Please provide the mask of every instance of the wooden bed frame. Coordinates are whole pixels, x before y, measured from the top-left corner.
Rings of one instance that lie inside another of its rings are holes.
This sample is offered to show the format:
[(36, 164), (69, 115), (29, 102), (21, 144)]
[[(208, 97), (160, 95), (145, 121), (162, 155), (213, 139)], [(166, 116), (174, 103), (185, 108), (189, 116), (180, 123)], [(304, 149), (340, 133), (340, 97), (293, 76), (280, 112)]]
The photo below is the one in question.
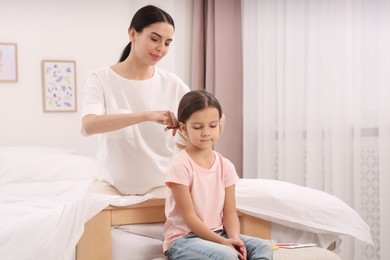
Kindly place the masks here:
[[(165, 202), (165, 198), (155, 198), (136, 205), (120, 207), (109, 206), (96, 215), (85, 224), (84, 232), (76, 248), (76, 260), (111, 260), (111, 226), (144, 223), (160, 223), (166, 220), (164, 210)], [(238, 212), (238, 215), (240, 219), (241, 233), (244, 234), (269, 239), (271, 226), (270, 222)]]

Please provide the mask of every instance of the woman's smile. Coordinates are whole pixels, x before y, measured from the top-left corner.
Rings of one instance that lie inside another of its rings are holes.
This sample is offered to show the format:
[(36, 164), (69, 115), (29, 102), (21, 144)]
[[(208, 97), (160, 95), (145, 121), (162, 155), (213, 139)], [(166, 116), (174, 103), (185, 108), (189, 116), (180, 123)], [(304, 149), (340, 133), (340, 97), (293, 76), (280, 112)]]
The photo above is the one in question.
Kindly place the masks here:
[(155, 61), (159, 61), (161, 57), (160, 55), (156, 54), (150, 54), (153, 60)]

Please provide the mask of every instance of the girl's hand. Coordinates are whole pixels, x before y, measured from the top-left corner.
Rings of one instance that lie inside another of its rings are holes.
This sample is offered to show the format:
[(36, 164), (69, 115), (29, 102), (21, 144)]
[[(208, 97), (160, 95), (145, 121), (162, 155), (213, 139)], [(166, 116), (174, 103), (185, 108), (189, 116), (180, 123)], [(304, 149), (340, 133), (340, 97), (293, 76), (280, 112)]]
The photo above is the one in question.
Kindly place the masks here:
[(243, 257), (239, 259), (246, 260), (247, 256), (246, 248), (244, 243), (240, 240), (237, 241), (239, 241), (238, 245), (235, 246), (235, 248), (239, 253), (239, 258), (240, 256)]
[(247, 254), (245, 244), (239, 239), (225, 239), (223, 244), (224, 244), (233, 248), (237, 251), (239, 259), (242, 260), (246, 260)]

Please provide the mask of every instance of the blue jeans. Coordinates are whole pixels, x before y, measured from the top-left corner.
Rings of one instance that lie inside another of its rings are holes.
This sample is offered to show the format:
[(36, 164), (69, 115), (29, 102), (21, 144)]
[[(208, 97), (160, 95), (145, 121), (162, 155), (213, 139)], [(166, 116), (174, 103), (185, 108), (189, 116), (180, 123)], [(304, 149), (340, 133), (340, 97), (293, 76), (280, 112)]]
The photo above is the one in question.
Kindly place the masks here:
[[(228, 260), (232, 259), (236, 260), (239, 258), (236, 250), (228, 246), (205, 240), (195, 235), (191, 234), (177, 239), (167, 251), (166, 253), (169, 260), (198, 260), (203, 259)], [(244, 242), (247, 252), (247, 260), (253, 260), (258, 259), (269, 260), (273, 260), (273, 246), (266, 240), (254, 237), (240, 235), (240, 239)], [(215, 231), (215, 233), (226, 238), (228, 234), (223, 230)]]

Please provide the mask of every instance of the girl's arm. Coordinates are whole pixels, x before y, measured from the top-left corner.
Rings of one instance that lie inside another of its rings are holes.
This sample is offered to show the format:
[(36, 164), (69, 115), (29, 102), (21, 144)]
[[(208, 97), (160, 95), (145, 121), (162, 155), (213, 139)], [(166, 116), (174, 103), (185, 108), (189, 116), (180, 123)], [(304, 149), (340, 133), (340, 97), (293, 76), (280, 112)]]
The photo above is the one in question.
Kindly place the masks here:
[(82, 121), (83, 129), (83, 133), (87, 135), (93, 134), (97, 134), (116, 130), (136, 124), (143, 122), (149, 121), (154, 122), (171, 127), (177, 125), (177, 120), (173, 113), (169, 111), (149, 111), (147, 112), (142, 112), (123, 114), (118, 114), (98, 115), (90, 114), (83, 117)]
[(228, 237), (229, 238), (239, 242), (239, 245), (235, 246), (236, 250), (242, 255), (242, 259), (246, 259), (247, 254), (246, 249), (244, 243), (240, 239), (240, 223), (238, 217), (236, 208), (235, 189), (235, 185), (231, 185), (225, 189), (225, 200), (223, 214), (223, 219), (224, 227)]
[(240, 233), (240, 225), (236, 209), (235, 189), (235, 185), (231, 185), (225, 189), (225, 200), (223, 214), (223, 220), (225, 231), (226, 231), (229, 238), (238, 239), (239, 239)]
[(183, 219), (188, 228), (195, 234), (200, 237), (206, 240), (212, 241), (217, 243), (224, 244), (226, 239), (216, 234), (211, 230), (200, 220), (195, 211), (188, 185), (187, 186), (175, 183), (169, 183), (169, 187), (171, 190), (175, 201), (177, 205)]

